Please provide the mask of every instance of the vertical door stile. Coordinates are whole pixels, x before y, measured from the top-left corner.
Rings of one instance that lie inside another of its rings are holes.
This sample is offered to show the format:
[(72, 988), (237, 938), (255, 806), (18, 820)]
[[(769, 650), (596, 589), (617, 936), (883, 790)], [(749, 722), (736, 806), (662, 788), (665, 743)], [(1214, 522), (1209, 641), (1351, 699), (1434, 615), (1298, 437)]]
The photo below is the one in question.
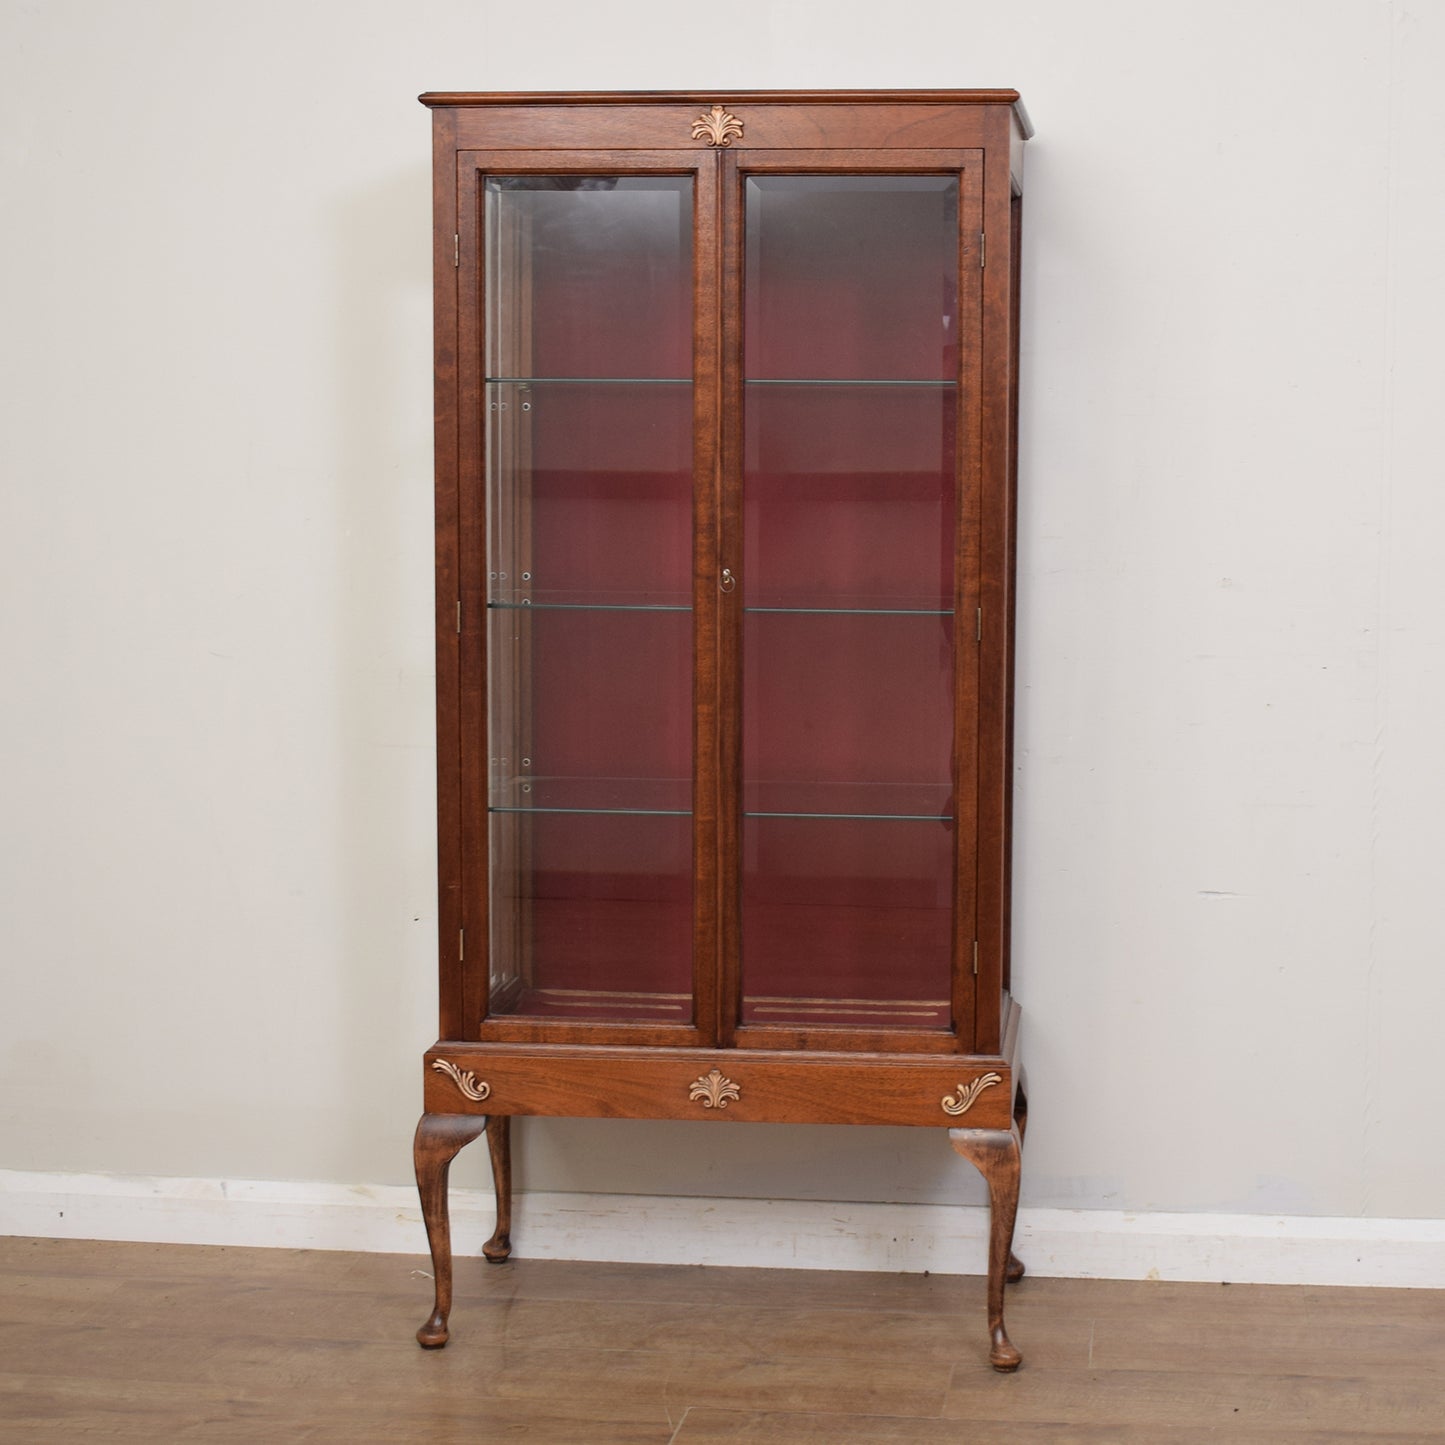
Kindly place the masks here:
[(1003, 1021), (1000, 1009), (1007, 938), (1008, 895), (1011, 844), (1009, 830), (1012, 619), (1010, 466), (1012, 405), (1009, 392), (1012, 363), (1012, 191), (1007, 143), (989, 148), (979, 165), (979, 225), (989, 236), (988, 266), (982, 273), (979, 338), (979, 387), (983, 400), (979, 439), (980, 548), (979, 575), (986, 625), (980, 652), (977, 718), (978, 798), (978, 936), (980, 944), (979, 1001), (972, 1046), (979, 1053), (996, 1052), (1003, 1044)]
[[(533, 376), (531, 312), (533, 308), (531, 217), (516, 213), (508, 247), (514, 269), (505, 282), (516, 299), (505, 344), (515, 359), (509, 369), (519, 376)], [(520, 818), (513, 818), (506, 834), (514, 862), (512, 873), (519, 882), (509, 922), (517, 988), (523, 993), (534, 987), (533, 903), (524, 881), (533, 878), (533, 843), (530, 833), (520, 828)], [(524, 611), (516, 615), (517, 684), (509, 701), (509, 725), (518, 756), (503, 760), (503, 766), (522, 774), (533, 737), (534, 636), (532, 616)], [(515, 479), (531, 477), (533, 463), (532, 430), (525, 388), (518, 388), (499, 417), (505, 440), (499, 451), (505, 471)], [(517, 585), (532, 567), (532, 488), (518, 486), (512, 499), (508, 546)]]
[(457, 172), (458, 426), (459, 590), (466, 622), (458, 643), (461, 818), (460, 835), (461, 869), (460, 929), (471, 929), (473, 942), (467, 957), (460, 959), (463, 1037), (475, 1037), (488, 1009), (489, 843), (486, 826), (488, 751), (475, 743), (487, 735), (488, 704), (484, 621), (487, 530), (484, 491), (481, 485), (489, 436), (485, 418), (485, 371), (483, 311), (486, 255), (483, 237), (481, 175), (475, 156), (461, 152)]
[(438, 791), (437, 839), (439, 884), (438, 913), (440, 1037), (467, 1037), (467, 1019), (461, 974), (451, 942), (460, 932), (464, 895), (461, 729), (459, 714), (461, 638), (447, 629), (447, 621), (461, 592), (459, 515), (460, 472), (458, 402), (459, 269), (451, 263), (457, 231), (459, 195), (454, 116), (441, 110), (433, 112), (433, 276), (435, 364), (434, 382), (436, 566), (437, 783)]
[(719, 981), (721, 880), (720, 813), (720, 662), (723, 601), (716, 586), (721, 544), (719, 534), (723, 400), (721, 299), (723, 255), (720, 218), (719, 154), (711, 152), (696, 155), (693, 222), (694, 554), (694, 778), (693, 783), (695, 906), (694, 977), (695, 1023), (702, 1046), (717, 1046), (724, 1035)]
[(958, 1047), (965, 1052), (973, 1047), (977, 1025), (979, 916), (977, 835), (979, 772), (978, 763), (981, 636), (966, 620), (980, 617), (982, 444), (981, 361), (983, 310), (981, 155), (970, 151), (960, 174), (959, 237), (959, 378), (956, 438), (957, 532), (955, 540), (955, 726), (954, 743), (956, 850), (953, 1013)]
[(717, 390), (719, 426), (716, 478), (719, 542), (711, 562), (710, 590), (720, 606), (717, 679), (718, 721), (718, 932), (719, 1044), (732, 1047), (739, 1019), (741, 986), (740, 850), (741, 844), (741, 661), (742, 587), (721, 591), (722, 569), (727, 566), (735, 577), (741, 572), (743, 218), (740, 168), (737, 153), (727, 150), (715, 154), (718, 165), (717, 228), (721, 243), (718, 260), (719, 340), (720, 365)]

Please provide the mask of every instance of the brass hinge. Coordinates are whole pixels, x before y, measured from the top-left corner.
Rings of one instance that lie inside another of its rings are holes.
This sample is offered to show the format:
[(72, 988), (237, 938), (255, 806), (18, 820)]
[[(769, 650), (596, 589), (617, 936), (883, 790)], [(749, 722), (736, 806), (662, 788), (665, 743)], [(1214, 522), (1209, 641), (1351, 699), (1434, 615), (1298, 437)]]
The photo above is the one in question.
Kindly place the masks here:
[(464, 945), (464, 928), (459, 928), (459, 961), (464, 961), (465, 956)]
[(977, 609), (976, 618), (976, 641), (981, 643), (982, 629), (982, 609), (981, 606)]
[(459, 267), (459, 234), (454, 232), (454, 267)]
[(980, 232), (978, 236), (979, 266), (983, 269), (986, 265), (986, 233)]
[(979, 945), (977, 940), (973, 941), (973, 966), (972, 971), (974, 976), (977, 976), (979, 972)]
[(458, 599), (456, 605), (456, 632), (461, 635), (462, 629), (462, 600)]

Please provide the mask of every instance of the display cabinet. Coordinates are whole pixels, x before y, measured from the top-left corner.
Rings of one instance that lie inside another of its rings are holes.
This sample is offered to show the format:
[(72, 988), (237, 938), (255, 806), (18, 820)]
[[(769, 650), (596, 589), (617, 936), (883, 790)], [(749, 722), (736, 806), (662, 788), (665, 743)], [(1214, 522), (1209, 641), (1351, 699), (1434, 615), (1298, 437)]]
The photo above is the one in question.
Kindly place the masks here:
[(540, 1115), (939, 1127), (989, 1181), (989, 1359), (1000, 1370), (1019, 1364), (1003, 1319), (1025, 1112), (1009, 966), (1010, 758), (1019, 221), (1026, 119), (1016, 92), (999, 92), (424, 95), (434, 119), (440, 1040), (427, 1052), (415, 1164), (435, 1268), (436, 1306), (417, 1338), (444, 1345), (452, 1296), (446, 1173), (459, 1148), (486, 1131), (496, 1180), (498, 1224), (486, 1257), (510, 1253), (510, 1118)]

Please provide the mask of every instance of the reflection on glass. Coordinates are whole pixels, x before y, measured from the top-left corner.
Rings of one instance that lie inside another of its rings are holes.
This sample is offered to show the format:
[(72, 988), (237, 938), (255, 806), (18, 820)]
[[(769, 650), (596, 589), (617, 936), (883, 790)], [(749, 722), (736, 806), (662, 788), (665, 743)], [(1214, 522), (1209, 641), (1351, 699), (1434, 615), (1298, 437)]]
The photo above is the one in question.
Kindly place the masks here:
[(747, 178), (746, 189), (745, 373), (750, 378), (874, 378), (894, 381), (955, 378), (958, 363), (957, 328), (958, 183), (955, 176), (850, 176), (786, 175)]
[(491, 601), (535, 605), (691, 606), (692, 392), (691, 384), (507, 382), (487, 385), (490, 494), (488, 594)]
[(691, 377), (692, 180), (685, 176), (556, 176), (491, 177), (486, 183), (488, 302), (487, 371), (488, 377), (683, 378)]
[(691, 817), (625, 814), (493, 812), (491, 816), (492, 888), (492, 1012), (565, 1020), (640, 1021), (687, 1024), (692, 1018), (691, 977), (687, 967), (692, 948)]
[(487, 311), (486, 315), (487, 599), (492, 1014), (563, 1020), (689, 1023), (692, 1018), (692, 574), (691, 180), (688, 176), (494, 176), (486, 182)]
[(759, 1026), (945, 1030), (950, 1027), (955, 837), (952, 772), (957, 373), (958, 190), (956, 176), (808, 176), (750, 177), (745, 186), (746, 284), (744, 415), (742, 1022)]
[[(691, 747), (691, 614), (684, 610), (488, 608), (490, 734), (492, 743), (491, 804), (498, 807), (537, 806), (533, 790), (545, 787), (554, 807), (606, 806), (652, 812), (659, 788), (690, 809)], [(584, 802), (606, 795), (608, 804)]]
[(744, 571), (749, 606), (867, 607), (951, 610), (953, 606), (955, 387), (888, 388), (845, 385), (829, 387), (771, 386), (745, 387), (745, 454)]
[(743, 824), (743, 953), (746, 981), (743, 1022), (754, 1025), (834, 1026), (941, 1029), (950, 1026), (951, 865), (954, 837), (951, 822), (940, 820), (745, 817)]

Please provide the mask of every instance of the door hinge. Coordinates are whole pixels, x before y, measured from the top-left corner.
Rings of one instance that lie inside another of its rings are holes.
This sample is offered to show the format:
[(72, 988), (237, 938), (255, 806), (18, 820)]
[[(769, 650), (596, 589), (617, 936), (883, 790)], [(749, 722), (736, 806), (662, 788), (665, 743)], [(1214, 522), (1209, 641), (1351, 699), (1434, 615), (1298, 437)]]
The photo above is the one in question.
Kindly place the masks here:
[(462, 631), (462, 600), (458, 599), (456, 605), (456, 632), (460, 635)]
[(464, 928), (459, 928), (459, 940), (458, 944), (459, 950), (459, 961), (464, 961), (465, 956), (464, 941)]
[(976, 618), (976, 641), (981, 643), (982, 631), (982, 609), (981, 606), (977, 609)]
[(459, 233), (454, 233), (454, 267), (459, 267)]
[(974, 976), (977, 976), (979, 972), (979, 945), (977, 940), (973, 941), (973, 962), (972, 971)]
[(978, 235), (978, 242), (979, 262), (980, 268), (986, 267), (986, 233), (981, 231)]

